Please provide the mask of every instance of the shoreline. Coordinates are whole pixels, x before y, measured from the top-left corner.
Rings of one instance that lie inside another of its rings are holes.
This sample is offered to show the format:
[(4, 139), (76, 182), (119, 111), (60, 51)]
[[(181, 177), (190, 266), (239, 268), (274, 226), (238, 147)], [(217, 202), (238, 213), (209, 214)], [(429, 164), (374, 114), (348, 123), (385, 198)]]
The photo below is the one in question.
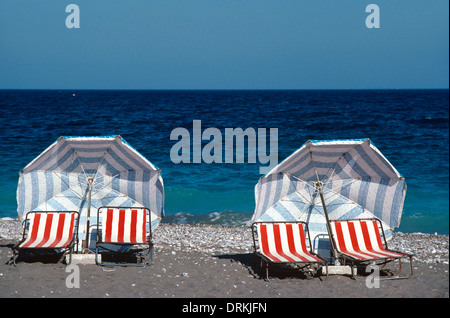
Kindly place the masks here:
[[(225, 254), (231, 252), (253, 253), (253, 241), (251, 232), (249, 227), (245, 226), (212, 225), (208, 224), (186, 224), (160, 223), (158, 227), (154, 230), (153, 237), (155, 247), (155, 251), (162, 250), (168, 250), (189, 252), (212, 253), (221, 253)], [(394, 233), (393, 237), (388, 243), (390, 249), (415, 255), (412, 260), (427, 263), (443, 263), (448, 265), (449, 261), (449, 235), (430, 234), (418, 233)], [(19, 241), (22, 237), (22, 227), (20, 222), (15, 219), (0, 219), (0, 240), (13, 241)]]
[[(154, 255), (153, 264), (149, 267), (102, 267), (95, 265), (79, 265), (80, 284), (79, 288), (68, 288), (66, 283), (70, 273), (65, 271), (70, 267), (60, 263), (37, 261), (19, 261), (16, 267), (6, 264), (12, 255), (11, 247), (19, 241), (21, 233), (17, 238), (18, 222), (2, 220), (0, 224), (0, 252), (0, 297), (29, 297), (38, 298), (47, 297), (120, 298), (124, 297), (153, 298), (309, 298), (325, 297), (332, 298), (342, 297), (347, 298), (383, 297), (396, 298), (449, 298), (449, 258), (448, 253), (449, 235), (413, 234), (396, 233), (389, 243), (389, 248), (415, 254), (413, 261), (414, 275), (408, 279), (380, 281), (380, 288), (367, 288), (365, 276), (359, 276), (356, 281), (346, 276), (338, 275), (330, 275), (327, 279), (316, 277), (310, 280), (306, 279), (296, 271), (271, 269), (270, 282), (264, 280), (254, 263), (252, 234), (248, 227), (236, 226), (173, 224), (162, 223), (154, 230)], [(7, 232), (11, 237), (5, 238)]]

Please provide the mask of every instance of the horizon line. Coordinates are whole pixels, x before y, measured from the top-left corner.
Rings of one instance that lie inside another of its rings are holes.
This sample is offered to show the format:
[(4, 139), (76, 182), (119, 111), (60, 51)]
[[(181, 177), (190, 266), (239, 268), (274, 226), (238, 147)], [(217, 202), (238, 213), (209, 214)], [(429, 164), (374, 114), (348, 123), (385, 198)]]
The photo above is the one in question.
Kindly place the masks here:
[(332, 91), (346, 91), (381, 90), (393, 90), (397, 91), (402, 90), (449, 90), (448, 86), (443, 88), (0, 88), (0, 91), (12, 90), (23, 91), (36, 91), (40, 90), (53, 91), (325, 91), (323, 90)]

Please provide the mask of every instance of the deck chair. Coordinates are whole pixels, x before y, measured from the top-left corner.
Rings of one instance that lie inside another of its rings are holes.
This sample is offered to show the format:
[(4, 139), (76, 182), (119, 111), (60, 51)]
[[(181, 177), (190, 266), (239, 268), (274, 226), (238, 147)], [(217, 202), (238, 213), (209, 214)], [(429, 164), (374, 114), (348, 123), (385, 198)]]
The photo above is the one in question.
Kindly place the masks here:
[[(101, 266), (147, 266), (152, 263), (153, 251), (153, 247), (150, 222), (150, 212), (148, 208), (140, 207), (100, 207), (97, 211), (97, 230), (96, 253), (96, 263)], [(136, 256), (140, 259), (140, 263), (122, 263), (106, 263), (98, 260), (98, 254), (109, 254), (123, 256)], [(150, 253), (150, 261), (143, 261)], [(142, 247), (137, 249), (136, 247)]]
[[(293, 265), (305, 273), (308, 278), (312, 278), (324, 264), (327, 268), (328, 273), (327, 261), (311, 251), (311, 244), (308, 226), (305, 222), (297, 221), (299, 222), (256, 222), (252, 224), (252, 230), (254, 246), (255, 259), (260, 258), (260, 268), (265, 262), (265, 268), (266, 280), (269, 280), (269, 264), (274, 265)], [(310, 248), (309, 249), (305, 239), (308, 239)]]
[(69, 253), (69, 260), (65, 262), (70, 265), (72, 258), (72, 254), (78, 240), (78, 234), (79, 213), (74, 211), (31, 211), (26, 214), (24, 225), (24, 230), (22, 240), (12, 248), (13, 252), (12, 262), (16, 266), (16, 260), (21, 250), (37, 251), (39, 249), (62, 251), (62, 256), (60, 261)]
[[(387, 277), (390, 279), (409, 278), (413, 273), (412, 260), (413, 255), (395, 251), (388, 249), (383, 229), (380, 220), (376, 218), (369, 219), (335, 220), (330, 221), (332, 235), (338, 255), (337, 256), (342, 259), (345, 265), (345, 261), (350, 261), (353, 267), (357, 265), (361, 265), (365, 266), (370, 265), (383, 266), (392, 261), (399, 260), (399, 270), (395, 274), (401, 273), (401, 260), (407, 258), (410, 260), (410, 275), (405, 277), (395, 276)], [(354, 276), (352, 270), (352, 278), (356, 278)]]

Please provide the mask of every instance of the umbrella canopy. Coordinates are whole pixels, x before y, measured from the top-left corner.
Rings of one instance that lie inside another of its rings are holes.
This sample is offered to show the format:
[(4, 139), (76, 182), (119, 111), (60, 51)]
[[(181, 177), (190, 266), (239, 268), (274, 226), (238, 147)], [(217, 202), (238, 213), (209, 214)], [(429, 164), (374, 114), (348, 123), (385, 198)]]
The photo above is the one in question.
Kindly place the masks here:
[(331, 220), (376, 217), (380, 219), (387, 239), (391, 238), (393, 229), (399, 226), (406, 192), (406, 184), (404, 179), (392, 165), (373, 144), (369, 139), (350, 140), (308, 141), (299, 149), (273, 169), (259, 181), (255, 188), (256, 207), (251, 222), (260, 221), (291, 221), (300, 220), (308, 223), (314, 250), (322, 255), (321, 249), (330, 251), (327, 224), (327, 217)]
[[(87, 227), (97, 224), (97, 209), (102, 206), (129, 207), (146, 207), (150, 209), (152, 230), (158, 225), (163, 216), (164, 190), (162, 177), (159, 169), (133, 148), (120, 136), (107, 136), (103, 137), (61, 137), (30, 163), (21, 171), (17, 191), (18, 213), (20, 219), (24, 218), (26, 213), (30, 211), (80, 211), (79, 236), (80, 242), (86, 238), (92, 242), (95, 237)], [(85, 236), (90, 232), (91, 236)]]

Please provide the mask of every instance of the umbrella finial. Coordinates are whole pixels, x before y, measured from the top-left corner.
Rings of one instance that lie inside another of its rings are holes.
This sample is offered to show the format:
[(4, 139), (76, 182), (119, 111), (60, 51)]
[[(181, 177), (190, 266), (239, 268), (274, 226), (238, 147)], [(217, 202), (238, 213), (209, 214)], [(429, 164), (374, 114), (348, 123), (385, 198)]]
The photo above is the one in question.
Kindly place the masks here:
[(314, 187), (318, 190), (320, 191), (322, 189), (323, 183), (322, 181), (315, 181), (314, 183)]

